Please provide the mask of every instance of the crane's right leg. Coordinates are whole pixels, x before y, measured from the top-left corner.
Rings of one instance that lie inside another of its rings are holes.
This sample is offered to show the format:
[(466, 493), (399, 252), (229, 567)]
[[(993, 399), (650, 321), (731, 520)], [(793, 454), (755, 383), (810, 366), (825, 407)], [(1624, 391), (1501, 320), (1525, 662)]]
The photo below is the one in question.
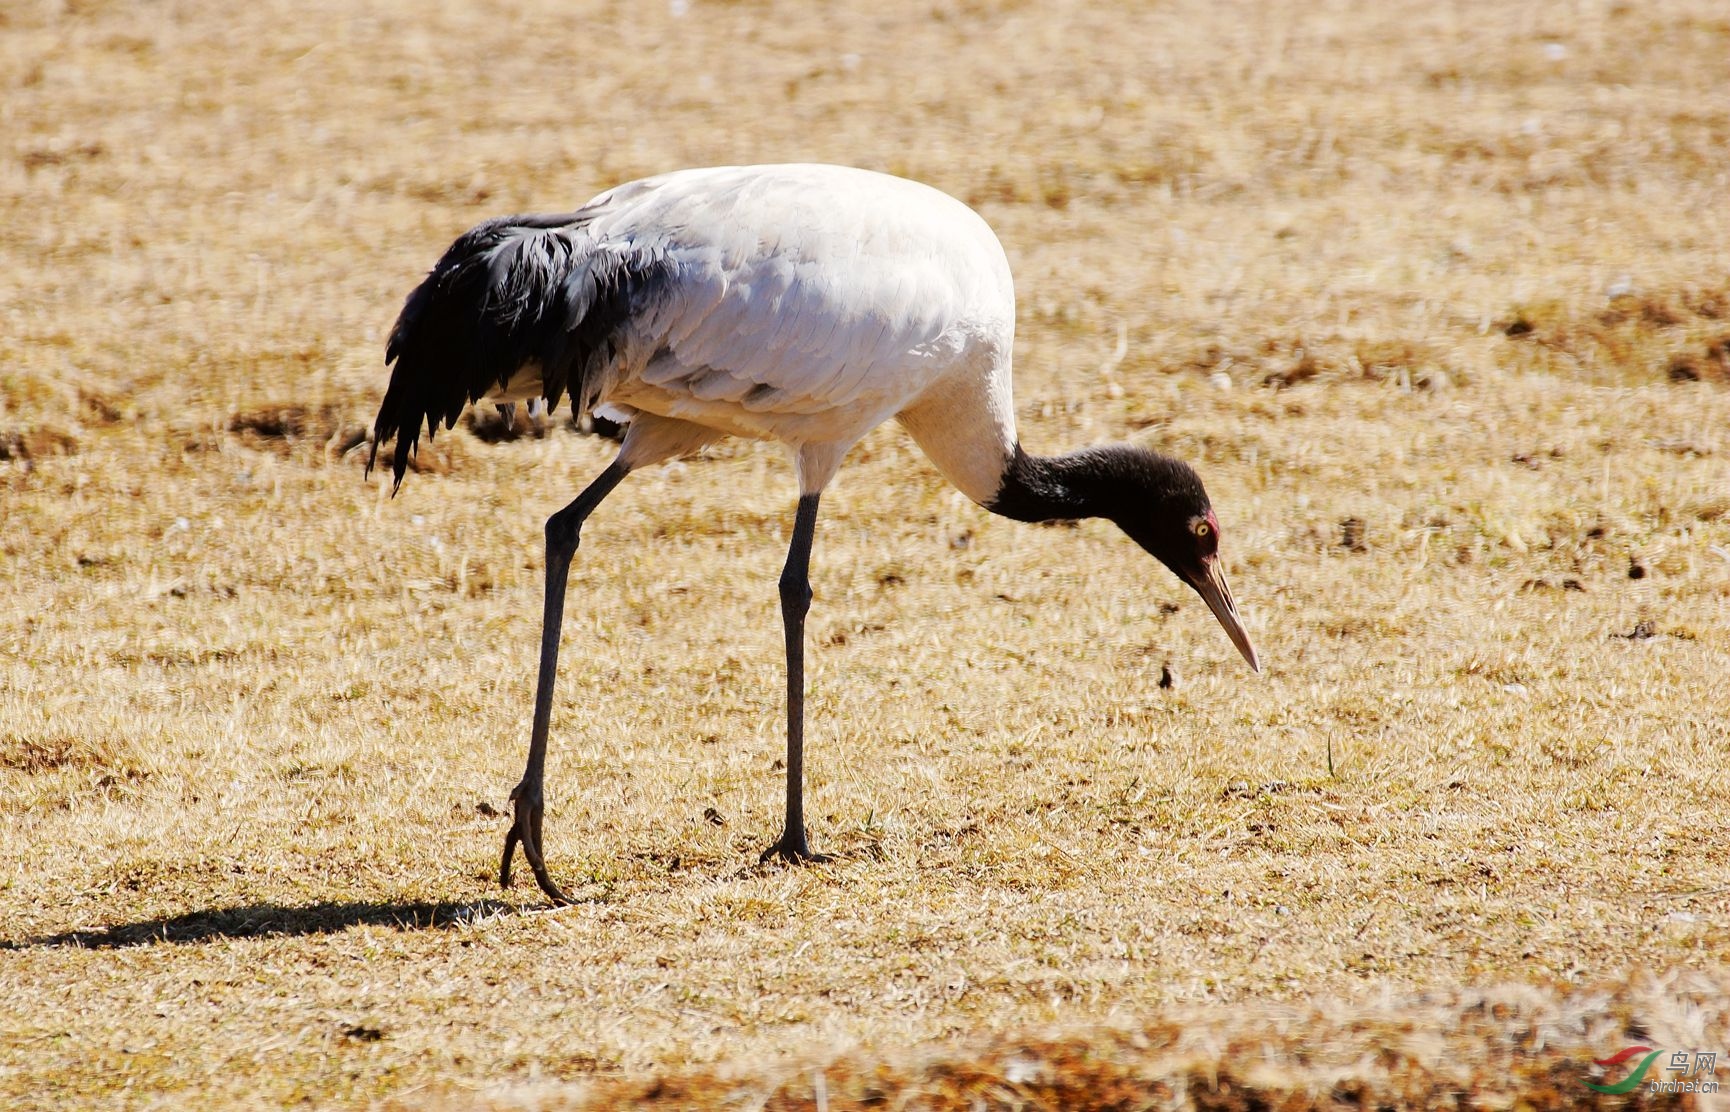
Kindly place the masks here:
[(500, 871), (501, 886), (510, 887), (514, 851), (519, 841), (541, 890), (558, 905), (573, 902), (551, 879), (544, 862), (542, 834), (544, 768), (568, 574), (578, 544), (581, 525), (592, 511), (632, 470), (621, 455), (574, 500), (546, 522), (546, 582), (540, 659), (530, 748), (523, 778), (510, 794), (514, 805), (514, 820), (505, 840)]

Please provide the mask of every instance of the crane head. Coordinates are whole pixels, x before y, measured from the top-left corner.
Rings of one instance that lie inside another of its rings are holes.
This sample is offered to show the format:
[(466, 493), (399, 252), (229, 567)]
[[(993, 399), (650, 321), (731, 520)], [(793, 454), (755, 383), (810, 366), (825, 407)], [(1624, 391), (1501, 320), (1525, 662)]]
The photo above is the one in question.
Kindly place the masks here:
[(1240, 617), (1219, 560), (1221, 528), (1198, 476), (1186, 464), (1163, 457), (1152, 457), (1159, 462), (1132, 507), (1120, 505), (1110, 516), (1128, 535), (1198, 593), (1253, 671), (1260, 671), (1258, 657)]
[(1260, 671), (1257, 655), (1238, 614), (1233, 596), (1220, 564), (1218, 549), (1220, 527), (1211, 507), (1204, 514), (1191, 517), (1185, 524), (1193, 541), (1187, 562), (1167, 564), (1201, 596), (1253, 671)]

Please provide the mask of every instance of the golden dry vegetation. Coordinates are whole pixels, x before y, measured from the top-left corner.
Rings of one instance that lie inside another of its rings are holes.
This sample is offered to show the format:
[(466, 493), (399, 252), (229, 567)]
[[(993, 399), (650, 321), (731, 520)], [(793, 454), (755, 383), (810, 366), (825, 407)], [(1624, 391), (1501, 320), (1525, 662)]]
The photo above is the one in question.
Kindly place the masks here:
[[(1059, 1107), (1568, 1106), (1589, 1097), (1590, 1059), (1635, 1041), (1730, 1054), (1730, 737), (1730, 21), (1718, 0), (1076, 4), (901, 0), (830, 8), (782, 3), (19, 1), (0, 20), (0, 1103), (9, 1108), (314, 1107)], [(504, 800), (524, 756), (540, 601), (541, 521), (604, 465), (611, 445), (567, 430), (496, 443), (465, 428), (439, 437), (397, 498), (360, 475), (386, 331), (404, 294), (455, 233), (488, 214), (568, 208), (610, 183), (681, 165), (782, 160), (844, 161), (923, 178), (975, 204), (1001, 232), (1019, 278), (1018, 417), (1030, 448), (1128, 437), (1193, 460), (1219, 507), (1234, 585), (1268, 669), (1250, 676), (1199, 602), (1106, 525), (1030, 529), (965, 504), (893, 427), (862, 443), (825, 503), (815, 558), (810, 670), (812, 837), (840, 860), (797, 870), (755, 864), (779, 822), (782, 684), (775, 588), (795, 491), (779, 448), (741, 443), (636, 476), (590, 521), (574, 575), (549, 783), (551, 864), (582, 902), (551, 912), (534, 889), (495, 889)]]

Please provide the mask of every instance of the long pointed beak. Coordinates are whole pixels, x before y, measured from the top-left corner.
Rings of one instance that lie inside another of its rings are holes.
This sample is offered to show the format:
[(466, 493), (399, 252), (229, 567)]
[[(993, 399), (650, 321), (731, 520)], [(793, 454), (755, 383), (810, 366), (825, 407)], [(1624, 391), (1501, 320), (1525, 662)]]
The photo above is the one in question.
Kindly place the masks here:
[(1253, 671), (1260, 672), (1257, 655), (1239, 616), (1230, 588), (1216, 559), (1206, 561), (1202, 574), (1188, 580), (1204, 600)]

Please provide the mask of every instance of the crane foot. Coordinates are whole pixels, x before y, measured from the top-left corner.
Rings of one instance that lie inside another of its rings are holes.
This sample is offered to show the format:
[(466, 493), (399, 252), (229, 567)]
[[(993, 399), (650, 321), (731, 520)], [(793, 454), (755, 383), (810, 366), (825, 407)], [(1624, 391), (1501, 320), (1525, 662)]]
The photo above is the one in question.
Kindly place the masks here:
[(802, 828), (795, 832), (790, 829), (784, 831), (780, 839), (761, 853), (759, 863), (767, 862), (772, 857), (778, 857), (790, 864), (808, 864), (829, 862), (835, 860), (831, 855), (816, 853), (809, 848), (805, 832)]
[(545, 865), (542, 847), (542, 822), (544, 803), (539, 783), (529, 784), (525, 779), (510, 792), (514, 810), (513, 823), (506, 835), (500, 867), (501, 887), (510, 888), (514, 852), (519, 842), (540, 888), (556, 905), (565, 906), (575, 902), (552, 879)]

